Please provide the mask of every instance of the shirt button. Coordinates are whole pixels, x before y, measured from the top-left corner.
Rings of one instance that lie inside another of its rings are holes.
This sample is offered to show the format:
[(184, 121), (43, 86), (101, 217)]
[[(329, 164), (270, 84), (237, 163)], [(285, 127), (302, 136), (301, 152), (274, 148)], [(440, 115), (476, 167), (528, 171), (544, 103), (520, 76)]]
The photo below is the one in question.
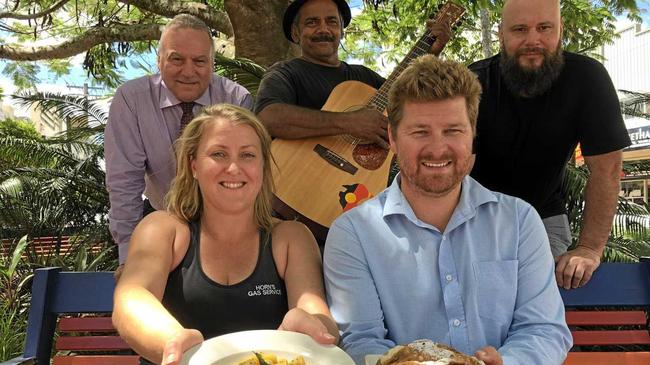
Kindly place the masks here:
[(453, 276), (451, 274), (447, 274), (445, 277), (445, 278), (447, 282), (451, 282), (453, 280)]
[(460, 326), (461, 322), (459, 319), (454, 319), (453, 321), (453, 325), (456, 327)]
[(444, 241), (446, 238), (446, 236), (444, 235), (441, 236), (442, 241)]

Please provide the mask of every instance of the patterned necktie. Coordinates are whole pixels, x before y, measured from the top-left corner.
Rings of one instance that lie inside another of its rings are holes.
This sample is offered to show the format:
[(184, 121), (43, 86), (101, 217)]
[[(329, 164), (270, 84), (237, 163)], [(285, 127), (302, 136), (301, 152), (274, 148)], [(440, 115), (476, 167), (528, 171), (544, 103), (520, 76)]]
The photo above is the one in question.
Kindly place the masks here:
[(180, 105), (182, 110), (182, 114), (180, 124), (180, 131), (182, 132), (183, 130), (189, 123), (194, 117), (193, 110), (193, 108), (195, 104), (194, 102), (181, 102)]

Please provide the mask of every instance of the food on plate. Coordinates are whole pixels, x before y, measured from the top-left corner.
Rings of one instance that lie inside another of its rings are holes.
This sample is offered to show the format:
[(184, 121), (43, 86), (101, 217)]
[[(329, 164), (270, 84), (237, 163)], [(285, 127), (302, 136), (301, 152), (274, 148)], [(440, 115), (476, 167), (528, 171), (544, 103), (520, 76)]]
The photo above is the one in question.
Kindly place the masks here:
[(417, 340), (405, 346), (396, 346), (391, 349), (378, 360), (376, 365), (485, 365), (484, 362), (479, 360), (475, 357), (464, 354), (447, 345), (433, 342), (429, 340)]
[(298, 356), (291, 360), (286, 359), (279, 357), (273, 353), (263, 352), (252, 352), (254, 354), (244, 360), (237, 363), (237, 365), (306, 365), (305, 359), (301, 356)]

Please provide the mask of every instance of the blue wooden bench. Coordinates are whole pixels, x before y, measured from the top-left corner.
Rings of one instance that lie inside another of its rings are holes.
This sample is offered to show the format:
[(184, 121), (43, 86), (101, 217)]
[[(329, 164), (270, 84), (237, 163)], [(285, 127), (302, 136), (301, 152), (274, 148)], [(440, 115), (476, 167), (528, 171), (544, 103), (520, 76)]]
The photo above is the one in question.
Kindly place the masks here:
[[(52, 351), (54, 334), (58, 321), (59, 335), (54, 346), (57, 351), (72, 351), (71, 357), (59, 352), (53, 359), (53, 365), (79, 365), (138, 364), (138, 358), (116, 334), (109, 317), (59, 317), (69, 314), (108, 314), (112, 312), (114, 284), (113, 272), (63, 272), (58, 268), (36, 269), (32, 289), (32, 296), (24, 354), (20, 357), (1, 364), (49, 364)], [(647, 323), (650, 310), (650, 260), (634, 264), (602, 263), (588, 284), (581, 288), (567, 291), (560, 289), (567, 311), (567, 322), (572, 330), (575, 346), (600, 345), (622, 345), (637, 344), (650, 345), (650, 336)], [(650, 351), (634, 352), (570, 352), (564, 365), (650, 365)], [(635, 310), (580, 310), (589, 307), (629, 307)], [(612, 329), (596, 330), (593, 326), (616, 326)]]
[[(571, 329), (575, 348), (579, 347), (581, 351), (571, 351), (564, 365), (650, 365), (650, 351), (625, 352), (617, 351), (606, 352), (600, 351), (594, 352), (588, 351), (589, 346), (650, 345), (650, 334), (648, 330), (648, 313), (650, 313), (650, 260), (644, 260), (639, 263), (628, 264), (622, 263), (602, 263), (588, 284), (578, 289), (567, 290), (559, 289), (565, 304), (567, 323)], [(591, 307), (597, 307), (598, 310), (583, 310)], [(607, 307), (615, 307), (619, 310), (608, 310)]]
[[(53, 346), (57, 353), (52, 359), (52, 365), (102, 365), (117, 364), (134, 365), (139, 364), (139, 359), (116, 333), (109, 316), (112, 311), (115, 283), (112, 272), (64, 272), (59, 268), (36, 269), (34, 275), (25, 346), (23, 356), (1, 364), (5, 365), (50, 364)], [(54, 342), (57, 325), (59, 335)]]

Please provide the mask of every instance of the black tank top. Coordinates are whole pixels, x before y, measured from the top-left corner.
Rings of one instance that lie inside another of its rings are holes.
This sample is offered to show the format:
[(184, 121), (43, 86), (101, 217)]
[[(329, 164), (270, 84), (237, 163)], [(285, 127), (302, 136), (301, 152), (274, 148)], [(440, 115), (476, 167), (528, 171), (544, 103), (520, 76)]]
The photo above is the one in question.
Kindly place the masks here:
[(190, 244), (183, 260), (169, 275), (162, 302), (165, 308), (185, 327), (199, 330), (206, 340), (213, 337), (232, 332), (259, 329), (276, 329), (281, 323), (288, 309), (287, 296), (284, 282), (280, 277), (272, 253), (272, 245), (271, 234), (267, 235), (264, 230), (260, 230), (259, 254), (255, 269), (249, 277), (234, 285), (222, 285), (211, 280), (202, 269), (200, 259), (200, 223), (196, 221), (190, 224)]

